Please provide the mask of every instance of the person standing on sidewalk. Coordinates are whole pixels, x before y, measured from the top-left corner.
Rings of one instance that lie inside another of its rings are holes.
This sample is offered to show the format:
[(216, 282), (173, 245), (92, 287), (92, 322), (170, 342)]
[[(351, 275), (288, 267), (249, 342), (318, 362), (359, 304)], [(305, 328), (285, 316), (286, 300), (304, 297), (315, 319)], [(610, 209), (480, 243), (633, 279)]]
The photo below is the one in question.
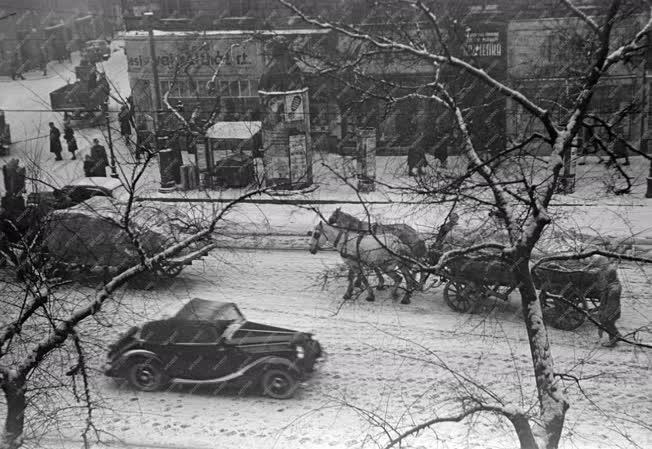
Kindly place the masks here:
[(93, 175), (95, 176), (106, 177), (106, 168), (109, 164), (107, 155), (105, 147), (100, 144), (98, 139), (94, 137), (93, 141), (93, 145), (91, 148), (91, 159), (93, 162)]
[(71, 160), (76, 160), (76, 156), (75, 153), (78, 149), (77, 143), (74, 135), (74, 131), (70, 125), (70, 123), (66, 123), (64, 126), (64, 138), (67, 143), (68, 150), (71, 154)]
[(18, 52), (15, 52), (11, 60), (11, 66), (12, 80), (16, 80), (17, 76), (18, 77), (22, 80), (26, 80), (25, 79), (22, 73), (21, 67), (21, 63), (20, 58)]
[(42, 70), (43, 76), (47, 76), (47, 69), (48, 59), (46, 50), (42, 47), (39, 52), (39, 69)]
[(59, 129), (55, 127), (53, 122), (49, 122), (50, 131), (49, 135), (50, 139), (50, 152), (55, 154), (55, 160), (58, 161), (62, 160), (61, 154), (62, 152), (62, 146), (60, 140), (60, 133)]
[(118, 118), (119, 119), (121, 135), (122, 135), (127, 145), (131, 147), (131, 141), (130, 137), (131, 133), (131, 112), (127, 104), (123, 104), (119, 113)]

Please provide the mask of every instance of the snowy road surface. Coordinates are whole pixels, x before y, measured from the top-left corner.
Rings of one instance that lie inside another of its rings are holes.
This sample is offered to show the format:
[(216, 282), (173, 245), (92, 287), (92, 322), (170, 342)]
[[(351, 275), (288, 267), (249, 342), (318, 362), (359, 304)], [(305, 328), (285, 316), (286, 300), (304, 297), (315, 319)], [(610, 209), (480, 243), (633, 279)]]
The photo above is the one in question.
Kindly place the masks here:
[[(146, 293), (127, 289), (122, 296), (120, 314), (110, 305), (99, 321), (117, 321), (116, 327), (106, 330), (105, 345), (130, 326), (175, 310), (190, 296), (236, 301), (248, 319), (313, 332), (328, 353), (328, 359), (292, 400), (279, 401), (231, 390), (186, 387), (146, 394), (115, 384), (98, 373), (93, 376), (96, 424), (104, 441), (113, 441), (112, 447), (255, 448), (347, 448), (376, 447), (400, 430), (434, 416), (457, 413), (460, 405), (452, 400), (474, 391), (470, 379), (486, 386), (485, 396), (493, 394), (525, 409), (535, 401), (528, 348), (516, 295), (508, 303), (498, 303), (483, 314), (461, 315), (450, 310), (443, 301), (440, 288), (415, 295), (412, 305), (402, 306), (390, 300), (387, 292), (379, 292), (376, 304), (359, 299), (341, 306), (344, 280), (333, 282), (322, 289), (317, 274), (340, 263), (335, 253), (310, 254), (306, 251), (220, 251), (211, 259), (184, 272), (175, 283)], [(651, 388), (649, 354), (623, 346), (608, 350), (599, 346), (596, 331), (586, 324), (574, 333), (551, 330), (557, 372), (569, 371), (580, 378), (585, 398), (571, 380), (566, 384), (570, 405), (562, 448), (634, 447), (629, 438), (644, 447), (652, 447), (649, 425)], [(514, 447), (518, 444), (508, 425), (489, 416), (460, 424), (449, 424), (423, 431), (404, 448)], [(629, 266), (620, 272), (626, 291), (620, 324), (625, 332), (646, 324), (650, 315), (649, 274)], [(70, 410), (58, 414), (66, 422), (48, 432), (40, 447), (80, 447), (84, 412)], [(97, 354), (92, 362), (98, 369), (104, 360)]]

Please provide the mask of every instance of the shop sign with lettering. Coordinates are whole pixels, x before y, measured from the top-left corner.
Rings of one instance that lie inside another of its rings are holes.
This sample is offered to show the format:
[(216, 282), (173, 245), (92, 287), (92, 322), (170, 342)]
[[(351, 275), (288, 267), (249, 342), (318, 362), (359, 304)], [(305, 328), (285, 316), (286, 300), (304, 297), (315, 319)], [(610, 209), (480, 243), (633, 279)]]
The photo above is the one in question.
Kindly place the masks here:
[[(246, 38), (225, 38), (221, 36), (177, 36), (173, 38), (155, 38), (157, 67), (161, 75), (171, 75), (177, 67), (182, 66), (192, 60), (191, 70), (196, 73), (212, 74), (216, 67), (220, 65), (220, 75), (251, 73), (262, 73), (264, 66), (262, 51), (259, 42), (244, 42)], [(146, 37), (130, 37), (125, 40), (125, 47), (128, 63), (128, 71), (134, 73), (146, 73), (151, 71), (149, 43)]]

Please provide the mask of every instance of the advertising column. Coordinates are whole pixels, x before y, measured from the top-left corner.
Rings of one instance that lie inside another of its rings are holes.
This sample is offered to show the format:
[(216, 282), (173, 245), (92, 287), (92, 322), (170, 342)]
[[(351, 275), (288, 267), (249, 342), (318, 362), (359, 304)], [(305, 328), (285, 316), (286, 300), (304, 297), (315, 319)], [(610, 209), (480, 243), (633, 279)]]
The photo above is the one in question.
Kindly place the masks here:
[(302, 189), (312, 185), (312, 149), (310, 135), (310, 129), (308, 95), (308, 88), (298, 90), (281, 92), (259, 91), (264, 112), (264, 117), (262, 123), (263, 157), (265, 169), (265, 181), (267, 186), (282, 189)]
[(357, 128), (357, 162), (358, 192), (370, 192), (375, 190), (376, 164), (376, 144), (377, 140), (375, 128)]

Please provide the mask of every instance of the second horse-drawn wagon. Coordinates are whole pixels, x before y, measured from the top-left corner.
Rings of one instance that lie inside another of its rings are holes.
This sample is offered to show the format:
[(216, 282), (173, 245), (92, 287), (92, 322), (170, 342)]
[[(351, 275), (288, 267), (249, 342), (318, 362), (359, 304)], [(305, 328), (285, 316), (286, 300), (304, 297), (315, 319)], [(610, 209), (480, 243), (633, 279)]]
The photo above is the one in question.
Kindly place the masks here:
[[(545, 321), (552, 326), (564, 330), (575, 330), (585, 321), (587, 314), (593, 315), (598, 313), (603, 304), (608, 285), (619, 282), (615, 268), (607, 263), (595, 263), (595, 260), (581, 261), (564, 260), (555, 262), (545, 262), (532, 268), (532, 277), (536, 288), (540, 290), (540, 297)], [(439, 275), (445, 283), (443, 295), (446, 302), (451, 309), (462, 313), (474, 312), (484, 299), (493, 298), (507, 300), (510, 294), (520, 286), (513, 273), (509, 262), (502, 258), (498, 252), (483, 251), (475, 253), (457, 256), (447, 261)]]

